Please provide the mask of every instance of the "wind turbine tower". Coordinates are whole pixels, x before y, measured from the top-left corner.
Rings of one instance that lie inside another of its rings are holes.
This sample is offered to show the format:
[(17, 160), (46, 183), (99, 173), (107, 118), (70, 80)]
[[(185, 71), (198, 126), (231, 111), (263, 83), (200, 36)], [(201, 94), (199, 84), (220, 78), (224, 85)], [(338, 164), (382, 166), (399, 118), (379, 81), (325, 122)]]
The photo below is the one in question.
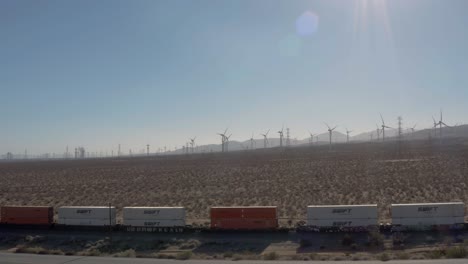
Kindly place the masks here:
[(328, 127), (329, 137), (329, 145), (331, 150), (332, 140), (332, 134), (334, 130), (335, 130), (337, 126), (336, 126), (333, 128), (332, 128), (326, 123), (324, 124)]
[(147, 156), (149, 156), (149, 151), (150, 145), (148, 144), (146, 145), (147, 149)]
[(192, 155), (194, 153), (194, 149), (195, 141), (196, 137), (192, 138), (190, 138), (191, 151)]
[(443, 114), (441, 109), (440, 111), (440, 119), (435, 125), (435, 127), (436, 129), (438, 125), (439, 127), (439, 136), (442, 140), (442, 132), (443, 126), (451, 128), (449, 127), (451, 126), (449, 126), (443, 122)]
[(314, 134), (313, 134), (309, 131), (308, 131), (310, 135), (310, 137), (309, 141), (310, 145), (313, 145)]
[(267, 137), (270, 130), (269, 130), (264, 134), (259, 134), (262, 135), (264, 138), (264, 147), (266, 150), (268, 143), (268, 139)]
[(225, 137), (225, 151), (228, 152), (229, 140), (232, 135), (231, 133), (230, 135)]
[(225, 152), (225, 149), (226, 137), (227, 139), (226, 135), (228, 128), (225, 128), (227, 129), (223, 132), (225, 133), (218, 133), (219, 136), (221, 136), (221, 140), (222, 142), (221, 146), (222, 148), (222, 152)]
[(252, 135), (250, 139), (250, 147), (252, 151), (254, 148), (254, 141), (253, 134), (254, 136), (253, 132)]
[(381, 129), (382, 133), (382, 141), (385, 141), (385, 128), (392, 128), (390, 127), (385, 125), (385, 123), (382, 115), (380, 113), (380, 115), (382, 122), (382, 126), (381, 124), (382, 130)]
[(346, 127), (347, 139), (347, 143), (349, 143), (349, 137), (350, 133), (354, 132), (353, 131), (349, 131)]
[(403, 130), (402, 127), (402, 120), (403, 120), (402, 116), (398, 116), (397, 121), (398, 119), (398, 138), (400, 142), (402, 139)]
[(287, 128), (287, 142), (286, 143), (289, 148), (290, 145), (290, 130), (291, 129)]
[[(280, 146), (282, 149), (283, 145), (283, 137), (284, 125), (280, 131), (278, 131), (278, 132), (280, 136)], [(289, 134), (289, 129), (287, 130), (288, 132)], [(288, 136), (289, 138), (289, 135)]]

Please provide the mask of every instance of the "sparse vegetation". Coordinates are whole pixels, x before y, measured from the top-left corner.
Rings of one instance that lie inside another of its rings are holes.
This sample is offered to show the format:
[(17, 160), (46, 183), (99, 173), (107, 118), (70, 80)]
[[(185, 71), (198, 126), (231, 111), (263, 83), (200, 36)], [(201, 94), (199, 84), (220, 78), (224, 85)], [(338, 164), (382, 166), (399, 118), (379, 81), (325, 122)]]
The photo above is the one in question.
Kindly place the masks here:
[(263, 257), (264, 260), (276, 260), (280, 257), (279, 256), (276, 252), (272, 252), (265, 254)]
[(454, 246), (456, 247), (451, 247), (446, 250), (446, 256), (449, 258), (464, 258), (468, 256), (468, 253), (466, 248), (462, 246)]
[(178, 253), (177, 254), (175, 258), (178, 260), (187, 260), (191, 258), (192, 256), (192, 252), (190, 251), (186, 251)]
[(389, 261), (391, 259), (388, 253), (383, 253), (379, 255), (378, 254), (378, 259), (382, 261)]

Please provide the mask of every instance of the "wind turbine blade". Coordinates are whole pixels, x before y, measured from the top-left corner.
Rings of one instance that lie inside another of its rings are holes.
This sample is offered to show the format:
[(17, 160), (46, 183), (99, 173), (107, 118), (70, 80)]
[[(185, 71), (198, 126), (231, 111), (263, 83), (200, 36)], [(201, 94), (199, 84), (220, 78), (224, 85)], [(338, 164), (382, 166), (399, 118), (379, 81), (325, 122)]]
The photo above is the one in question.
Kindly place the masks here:
[(381, 120), (382, 120), (382, 124), (385, 125), (384, 120), (382, 114), (380, 114)]
[(448, 125), (441, 121), (441, 125), (442, 124), (447, 127), (452, 127)]
[(440, 119), (441, 123), (443, 120), (443, 116), (442, 109), (440, 109)]
[(332, 131), (336, 129), (337, 127), (336, 125), (332, 130), (331, 128)]
[(328, 128), (329, 130), (330, 128), (330, 126), (326, 123), (324, 121), (324, 123)]

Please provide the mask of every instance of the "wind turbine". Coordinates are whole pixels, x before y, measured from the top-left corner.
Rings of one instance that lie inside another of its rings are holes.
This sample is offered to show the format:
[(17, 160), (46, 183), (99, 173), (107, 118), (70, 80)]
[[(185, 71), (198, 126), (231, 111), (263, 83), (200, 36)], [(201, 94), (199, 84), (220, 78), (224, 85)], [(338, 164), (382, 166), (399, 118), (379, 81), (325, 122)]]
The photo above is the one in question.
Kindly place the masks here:
[(228, 152), (228, 150), (229, 140), (232, 135), (231, 133), (230, 135), (225, 137), (225, 151)]
[(377, 131), (376, 129), (377, 133), (377, 141), (380, 141), (380, 132), (381, 132), (378, 125), (376, 123), (376, 125)]
[(332, 139), (332, 132), (338, 127), (336, 126), (333, 128), (332, 128), (326, 123), (324, 124), (328, 127), (329, 137), (329, 144), (331, 149)]
[(280, 147), (284, 146), (283, 145), (283, 138), (284, 124), (282, 128), (279, 132), (278, 130), (278, 132), (280, 136)]
[(437, 123), (434, 117), (435, 116), (432, 116), (433, 121), (433, 125), (434, 137), (438, 136), (436, 135), (437, 131), (437, 128), (436, 130), (438, 123), (438, 121)]
[(190, 138), (191, 151), (192, 155), (194, 153), (194, 149), (195, 141), (196, 137), (192, 138)]
[(314, 134), (309, 131), (308, 131), (310, 135), (309, 143), (312, 145), (313, 143)]
[(250, 147), (253, 151), (254, 145), (254, 137), (253, 139), (254, 134), (252, 132), (252, 135), (250, 139)]
[(435, 127), (439, 126), (440, 131), (439, 129), (440, 138), (442, 138), (442, 130), (443, 126), (451, 128), (449, 127), (451, 126), (449, 126), (443, 122), (443, 114), (441, 109), (440, 112), (440, 119), (435, 126)]
[(382, 141), (385, 141), (385, 128), (392, 128), (390, 127), (385, 125), (385, 123), (382, 115), (380, 113), (380, 115), (382, 122), (382, 126), (381, 124), (382, 130)]
[(227, 129), (223, 132), (225, 133), (216, 133), (221, 136), (222, 146), (222, 152), (225, 152), (225, 145), (226, 139), (226, 135), (228, 128), (225, 128)]
[(264, 134), (259, 134), (262, 135), (264, 138), (264, 148), (267, 148), (268, 142), (268, 138), (267, 137), (270, 130), (269, 130)]
[(354, 131), (349, 131), (346, 127), (347, 139), (347, 143), (349, 143), (349, 134), (353, 132)]

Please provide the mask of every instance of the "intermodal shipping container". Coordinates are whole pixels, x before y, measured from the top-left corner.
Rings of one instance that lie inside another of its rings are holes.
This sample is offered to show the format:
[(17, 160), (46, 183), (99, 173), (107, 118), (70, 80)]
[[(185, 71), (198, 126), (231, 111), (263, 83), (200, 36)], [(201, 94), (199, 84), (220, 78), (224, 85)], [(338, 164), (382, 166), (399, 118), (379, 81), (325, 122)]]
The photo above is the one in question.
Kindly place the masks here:
[(115, 207), (101, 206), (66, 206), (58, 208), (58, 217), (68, 219), (100, 219), (109, 218), (109, 215), (111, 215), (111, 218), (115, 218), (116, 210), (115, 212)]
[(410, 204), (392, 204), (391, 207), (392, 212), (392, 216), (397, 217), (413, 217), (417, 218), (432, 217), (448, 217), (465, 216), (464, 207), (465, 209), (464, 203), (460, 202), (455, 202), (453, 203), (432, 203)]
[(464, 203), (460, 202), (456, 202), (452, 203), (432, 203), (410, 204), (392, 204), (391, 206), (392, 224), (397, 225), (448, 225), (462, 223), (465, 214)]
[(49, 225), (53, 223), (53, 208), (44, 206), (5, 206), (1, 207), (0, 218), (0, 222), (8, 224), (29, 225)]
[(116, 224), (116, 222), (115, 218), (111, 219), (109, 222), (109, 218), (104, 219), (106, 218), (98, 219), (97, 218), (91, 219), (86, 219), (82, 218), (78, 219), (62, 218), (58, 218), (58, 219), (57, 223), (61, 225), (78, 226), (112, 226)]
[(308, 219), (307, 222), (308, 227), (309, 226), (324, 227), (362, 227), (375, 226), (379, 225), (377, 219), (359, 219), (355, 218), (357, 219)]
[(242, 230), (265, 229), (273, 229), (278, 227), (277, 211), (277, 207), (273, 206), (254, 206), (250, 207), (212, 207), (210, 211), (211, 221), (211, 227), (215, 229), (235, 229)]
[(372, 204), (368, 205), (331, 205), (309, 206), (307, 208), (307, 225), (312, 226), (326, 227), (343, 226), (355, 227), (362, 226), (374, 226), (378, 225), (378, 212), (376, 204)]
[(160, 220), (162, 219), (169, 220), (178, 219), (176, 220), (185, 219), (185, 207), (123, 207), (123, 219), (155, 219)]
[(175, 219), (171, 220), (162, 219), (160, 220), (150, 219), (146, 220), (138, 219), (123, 219), (123, 225), (127, 226), (140, 227), (184, 227), (185, 225), (185, 220), (180, 219), (180, 220)]
[(419, 218), (392, 218), (392, 224), (394, 225), (411, 226), (424, 226), (451, 225), (464, 223), (464, 217), (458, 216), (460, 217), (433, 217), (427, 218), (429, 217)]
[(263, 230), (274, 229), (278, 227), (278, 223), (277, 219), (249, 219), (243, 218), (245, 219), (211, 219), (211, 227), (214, 229), (220, 229), (241, 230)]

